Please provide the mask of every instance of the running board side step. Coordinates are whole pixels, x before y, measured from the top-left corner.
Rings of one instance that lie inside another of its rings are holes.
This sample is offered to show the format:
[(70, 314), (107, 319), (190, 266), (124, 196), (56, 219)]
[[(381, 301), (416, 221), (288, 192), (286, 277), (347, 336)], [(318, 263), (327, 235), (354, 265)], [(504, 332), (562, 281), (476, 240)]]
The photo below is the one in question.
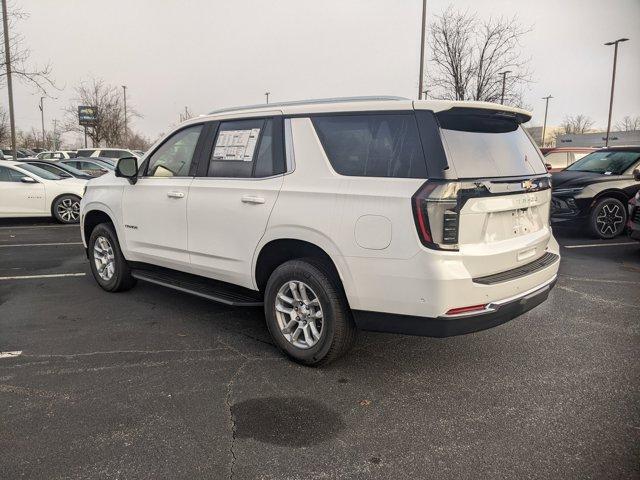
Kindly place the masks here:
[(174, 270), (152, 266), (132, 269), (131, 274), (136, 279), (172, 289), (231, 306), (257, 307), (264, 305), (260, 292), (255, 291), (234, 285)]

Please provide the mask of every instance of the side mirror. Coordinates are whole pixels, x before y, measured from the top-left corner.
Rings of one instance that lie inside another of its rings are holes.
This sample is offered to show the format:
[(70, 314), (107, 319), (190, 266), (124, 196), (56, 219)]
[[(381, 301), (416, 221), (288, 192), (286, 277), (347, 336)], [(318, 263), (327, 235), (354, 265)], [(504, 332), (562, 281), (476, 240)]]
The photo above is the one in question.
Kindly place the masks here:
[(118, 160), (115, 171), (115, 177), (122, 177), (128, 179), (131, 184), (135, 184), (137, 182), (138, 168), (137, 157), (123, 157)]
[(545, 163), (545, 164), (547, 171), (551, 171), (553, 167), (552, 166), (551, 164), (547, 163)]
[(37, 181), (31, 177), (27, 176), (23, 176), (21, 179), (21, 182), (24, 183), (32, 184), (37, 183)]
[(633, 171), (633, 176), (636, 181), (640, 181), (640, 168), (638, 168)]

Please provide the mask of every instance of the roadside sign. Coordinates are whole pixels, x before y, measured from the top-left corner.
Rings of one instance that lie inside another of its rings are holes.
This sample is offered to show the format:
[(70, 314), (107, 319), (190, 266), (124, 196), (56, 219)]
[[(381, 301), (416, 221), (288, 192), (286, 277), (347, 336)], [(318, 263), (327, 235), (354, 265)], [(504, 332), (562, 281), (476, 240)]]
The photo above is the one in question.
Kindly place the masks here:
[(83, 126), (92, 126), (96, 123), (97, 117), (97, 108), (92, 106), (78, 106), (78, 110), (79, 124)]

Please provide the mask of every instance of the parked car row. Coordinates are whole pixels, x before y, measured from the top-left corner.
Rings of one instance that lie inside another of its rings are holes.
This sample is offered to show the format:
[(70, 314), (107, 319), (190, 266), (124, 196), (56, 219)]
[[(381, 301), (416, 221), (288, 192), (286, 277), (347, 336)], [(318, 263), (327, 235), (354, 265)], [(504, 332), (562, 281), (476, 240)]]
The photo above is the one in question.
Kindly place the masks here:
[(53, 216), (58, 222), (66, 224), (79, 223), (79, 206), (87, 181), (74, 175), (63, 177), (31, 162), (5, 161), (0, 162), (0, 217), (8, 218), (15, 217), (34, 217)]

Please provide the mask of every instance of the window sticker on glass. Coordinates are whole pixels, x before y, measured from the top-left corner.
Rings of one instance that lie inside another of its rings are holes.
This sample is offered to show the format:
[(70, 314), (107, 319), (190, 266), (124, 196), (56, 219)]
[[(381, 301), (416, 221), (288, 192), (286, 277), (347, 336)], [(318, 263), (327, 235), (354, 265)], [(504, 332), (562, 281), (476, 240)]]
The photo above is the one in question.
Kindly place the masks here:
[(221, 131), (218, 136), (213, 153), (213, 160), (248, 161), (252, 161), (257, 142), (260, 132), (260, 127), (248, 130), (233, 130)]

